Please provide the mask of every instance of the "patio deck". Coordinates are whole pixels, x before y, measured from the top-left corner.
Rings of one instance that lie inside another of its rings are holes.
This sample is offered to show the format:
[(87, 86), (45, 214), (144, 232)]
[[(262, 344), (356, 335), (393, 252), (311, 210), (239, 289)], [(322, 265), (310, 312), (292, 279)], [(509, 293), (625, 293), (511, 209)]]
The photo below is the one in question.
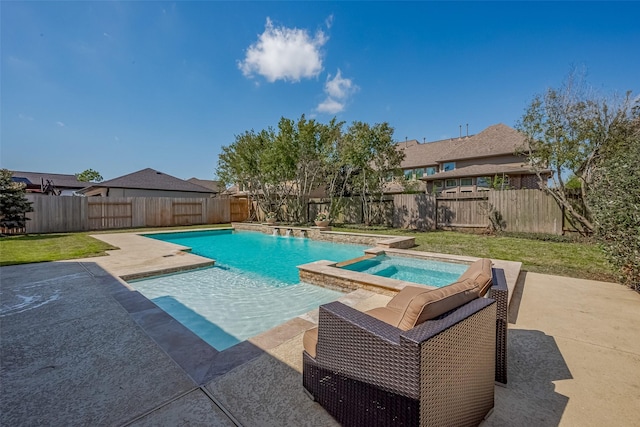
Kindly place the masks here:
[[(74, 261), (0, 267), (2, 305), (0, 312), (0, 425), (214, 425), (275, 426), (336, 425), (332, 418), (302, 392), (301, 373), (302, 332), (315, 322), (315, 313), (297, 318), (245, 343), (241, 352), (217, 352), (174, 322), (167, 323), (162, 312), (117, 279), (134, 264), (174, 270), (204, 261), (190, 254), (164, 257), (174, 249), (165, 245), (159, 252), (134, 250), (127, 254), (115, 250), (111, 256)], [(640, 415), (640, 378), (640, 295), (617, 284), (521, 272), (511, 304), (508, 366), (510, 379), (506, 387), (496, 387), (496, 408), (484, 425), (586, 426), (595, 425), (636, 426)], [(356, 290), (344, 301), (361, 309), (384, 305), (389, 297)], [(123, 247), (129, 245), (125, 234), (110, 243)]]

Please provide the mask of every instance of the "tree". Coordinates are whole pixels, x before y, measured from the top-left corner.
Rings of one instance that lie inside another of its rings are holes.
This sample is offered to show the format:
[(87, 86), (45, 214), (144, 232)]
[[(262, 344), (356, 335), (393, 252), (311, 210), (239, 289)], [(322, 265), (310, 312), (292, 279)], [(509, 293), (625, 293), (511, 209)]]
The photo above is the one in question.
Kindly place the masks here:
[(13, 182), (12, 177), (12, 172), (6, 169), (0, 169), (0, 227), (6, 228), (10, 230), (18, 228), (24, 228), (28, 219), (25, 214), (33, 211), (32, 203), (27, 200), (25, 196), (25, 184), (21, 183)]
[(307, 202), (313, 190), (323, 187), (331, 198), (330, 215), (336, 218), (343, 196), (358, 194), (362, 199), (367, 223), (371, 221), (374, 213), (371, 208), (373, 200), (382, 198), (382, 188), (390, 172), (398, 173), (403, 154), (398, 151), (392, 141), (393, 129), (386, 123), (373, 126), (355, 121), (345, 135), (342, 130), (344, 123), (333, 118), (327, 125), (308, 119), (303, 115), (296, 121), (285, 118), (280, 119), (277, 130), (270, 128), (257, 133), (253, 130), (237, 136), (235, 142), (223, 148), (218, 160), (217, 176), (226, 184), (236, 184), (249, 193), (250, 197), (256, 201), (263, 212), (278, 211), (278, 216), (294, 222), (305, 222)]
[(619, 270), (621, 281), (640, 292), (640, 168), (640, 103), (637, 99), (632, 112), (631, 120), (617, 123), (611, 133), (611, 143), (604, 147), (597, 160), (592, 176), (592, 186), (594, 190), (589, 192), (587, 196), (595, 227), (595, 231), (610, 262)]
[[(541, 188), (555, 199), (560, 206), (564, 208), (568, 218), (579, 229), (586, 234), (592, 233), (595, 226), (592, 221), (587, 196), (593, 185), (593, 173), (602, 152), (613, 142), (612, 138), (618, 125), (630, 120), (633, 101), (629, 92), (621, 101), (614, 97), (608, 99), (599, 97), (587, 90), (583, 80), (573, 72), (561, 89), (548, 89), (545, 93), (534, 98), (516, 128), (526, 136), (527, 142), (524, 150), (530, 164), (538, 176)], [(578, 193), (569, 188), (575, 186), (575, 182), (566, 183), (564, 177), (569, 172), (580, 184)], [(552, 178), (553, 186), (547, 185), (546, 172), (549, 168), (553, 173)]]
[(83, 182), (100, 182), (104, 179), (103, 178), (100, 174), (100, 173), (92, 169), (88, 169), (80, 173), (76, 173), (75, 175), (77, 180)]
[(397, 175), (405, 153), (397, 150), (393, 140), (393, 129), (386, 122), (372, 126), (366, 123), (355, 121), (348, 129), (344, 137), (341, 149), (341, 157), (346, 167), (350, 171), (350, 175), (353, 191), (358, 194), (362, 202), (364, 224), (368, 225), (375, 221), (380, 212), (373, 209), (374, 201), (382, 202), (383, 189), (388, 177), (393, 174)]

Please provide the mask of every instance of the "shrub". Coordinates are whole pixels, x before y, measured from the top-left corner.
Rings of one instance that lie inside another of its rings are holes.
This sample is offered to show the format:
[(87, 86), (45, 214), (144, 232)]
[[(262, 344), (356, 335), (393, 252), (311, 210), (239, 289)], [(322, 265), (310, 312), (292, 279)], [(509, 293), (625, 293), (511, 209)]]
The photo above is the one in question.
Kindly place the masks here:
[(640, 292), (640, 170), (638, 166), (640, 159), (640, 117), (636, 117), (635, 122), (626, 127), (620, 129), (616, 143), (603, 153), (601, 162), (594, 174), (594, 186), (588, 197), (591, 205), (591, 211), (596, 227), (596, 234), (609, 260), (619, 271), (621, 282)]

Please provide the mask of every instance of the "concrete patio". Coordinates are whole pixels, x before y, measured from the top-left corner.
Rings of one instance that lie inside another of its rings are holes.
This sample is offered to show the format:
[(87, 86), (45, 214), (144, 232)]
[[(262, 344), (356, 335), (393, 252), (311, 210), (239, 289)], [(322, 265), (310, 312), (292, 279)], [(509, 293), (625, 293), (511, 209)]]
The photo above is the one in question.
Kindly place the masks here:
[[(155, 270), (174, 271), (208, 261), (191, 254), (179, 255), (172, 246), (156, 247), (156, 251), (136, 246), (131, 252), (112, 251), (110, 256), (74, 261), (0, 267), (1, 292), (0, 325), (0, 425), (160, 425), (331, 426), (336, 422), (302, 392), (301, 368), (302, 332), (314, 325), (314, 312), (300, 317), (224, 352), (214, 350), (125, 284), (118, 276), (144, 274), (152, 263)], [(509, 382), (506, 387), (496, 386), (495, 409), (483, 425), (490, 426), (638, 426), (640, 415), (640, 295), (617, 284), (521, 272), (511, 303), (508, 364)], [(344, 302), (362, 309), (384, 305), (389, 297), (358, 290), (344, 298)], [(127, 242), (127, 233), (109, 242), (122, 248), (140, 241)]]

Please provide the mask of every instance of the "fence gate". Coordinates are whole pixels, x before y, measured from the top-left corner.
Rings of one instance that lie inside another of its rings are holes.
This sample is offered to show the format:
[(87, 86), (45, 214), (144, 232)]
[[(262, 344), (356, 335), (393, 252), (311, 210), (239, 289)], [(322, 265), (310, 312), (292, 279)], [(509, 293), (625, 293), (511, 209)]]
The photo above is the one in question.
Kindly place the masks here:
[(110, 229), (131, 228), (133, 224), (133, 213), (131, 201), (121, 201), (111, 200), (102, 197), (95, 201), (90, 198), (88, 202), (88, 208), (89, 230), (95, 230)]

